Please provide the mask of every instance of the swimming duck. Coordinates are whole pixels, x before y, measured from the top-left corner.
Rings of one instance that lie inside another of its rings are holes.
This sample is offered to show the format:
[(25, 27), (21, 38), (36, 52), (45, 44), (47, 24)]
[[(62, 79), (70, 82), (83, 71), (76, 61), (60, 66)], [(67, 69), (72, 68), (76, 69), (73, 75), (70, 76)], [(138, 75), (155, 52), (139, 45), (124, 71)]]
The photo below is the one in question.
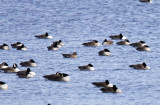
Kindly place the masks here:
[(128, 38), (124, 37), (121, 33), (118, 35), (114, 35), (108, 36), (112, 39), (123, 39), (124, 40)]
[(121, 93), (122, 92), (121, 89), (117, 88), (116, 85), (113, 85), (113, 87), (109, 87), (101, 88), (100, 90), (105, 93)]
[(6, 62), (2, 62), (4, 63), (0, 64), (0, 69), (8, 68), (8, 64)]
[(92, 82), (92, 84), (98, 87), (113, 87), (113, 85), (108, 82), (110, 81), (106, 80), (104, 81), (106, 82)]
[(17, 47), (17, 50), (21, 50), (26, 51), (27, 50), (26, 45), (25, 47), (23, 43), (22, 45)]
[[(49, 51), (50, 50), (57, 50), (61, 47), (58, 47), (58, 42), (55, 43), (55, 44), (47, 47)], [(59, 46), (60, 46), (60, 45), (59, 44)]]
[(3, 71), (5, 72), (3, 73), (15, 73), (20, 71), (16, 63), (15, 64), (14, 62), (13, 67), (9, 67), (1, 69)]
[(131, 43), (130, 46), (137, 47), (142, 47), (146, 45), (147, 44), (143, 41), (138, 41), (140, 42)]
[(120, 41), (115, 44), (122, 45), (130, 45), (130, 43), (128, 39), (123, 40), (125, 41)]
[(28, 66), (35, 67), (36, 66), (36, 62), (32, 59), (28, 60), (30, 61), (25, 61), (20, 63), (21, 66), (26, 66), (24, 67)]
[(73, 54), (63, 54), (61, 55), (65, 58), (77, 58), (77, 52), (73, 52)]
[(133, 68), (136, 69), (144, 69), (142, 70), (150, 69), (149, 65), (148, 67), (147, 65), (144, 61), (142, 64), (130, 65), (128, 66)]
[(12, 44), (11, 43), (12, 48), (16, 48), (22, 46), (22, 43), (21, 42), (17, 42)]
[(35, 76), (37, 74), (29, 69), (31, 68), (27, 68), (27, 70), (17, 72), (17, 76), (20, 78), (31, 78)]
[(102, 45), (112, 45), (113, 43), (113, 41), (105, 39), (104, 40), (102, 43)]
[(94, 41), (84, 43), (81, 45), (93, 47), (100, 46), (100, 43), (96, 40), (92, 40)]
[(69, 75), (65, 73), (61, 73), (57, 72), (56, 74), (47, 75), (43, 76), (45, 78), (52, 81), (63, 81), (67, 82), (70, 81), (70, 76)]
[(104, 50), (98, 52), (99, 55), (102, 56), (110, 56), (111, 54), (109, 50), (108, 49), (104, 49)]
[(139, 0), (140, 2), (151, 3), (153, 2), (150, 0)]
[(9, 50), (10, 49), (8, 45), (4, 43), (3, 45), (0, 45), (0, 49), (7, 50)]
[(8, 86), (5, 82), (1, 81), (0, 82), (0, 89), (4, 90), (8, 89)]
[(41, 35), (36, 35), (35, 37), (42, 39), (52, 39), (54, 37), (50, 36), (47, 32), (45, 34)]
[(94, 70), (94, 66), (91, 64), (87, 64), (89, 65), (82, 66), (78, 66), (79, 69), (82, 70)]
[(145, 45), (141, 47), (137, 47), (136, 50), (141, 51), (151, 51), (149, 46), (147, 45)]

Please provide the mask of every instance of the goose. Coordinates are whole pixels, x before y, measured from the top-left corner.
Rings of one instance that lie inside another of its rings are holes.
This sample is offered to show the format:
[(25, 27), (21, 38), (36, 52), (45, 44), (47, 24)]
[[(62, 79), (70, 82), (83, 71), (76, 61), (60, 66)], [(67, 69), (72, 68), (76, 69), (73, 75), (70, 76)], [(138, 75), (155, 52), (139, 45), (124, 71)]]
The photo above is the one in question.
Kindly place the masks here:
[(0, 45), (0, 49), (7, 50), (9, 50), (10, 49), (8, 45), (4, 43), (3, 45)]
[(96, 40), (92, 40), (94, 41), (84, 43), (81, 45), (93, 47), (100, 46), (100, 43)]
[(62, 48), (60, 47), (64, 45), (65, 44), (61, 41), (63, 40), (59, 40), (59, 41), (52, 42), (54, 43), (51, 45), (55, 45), (57, 43), (59, 45), (58, 48)]
[(102, 43), (102, 45), (112, 45), (113, 43), (113, 41), (105, 39), (104, 40)]
[(140, 2), (151, 3), (153, 2), (150, 0), (139, 0)]
[(98, 52), (99, 55), (102, 56), (110, 56), (111, 54), (109, 50), (108, 49), (104, 49), (104, 50)]
[(27, 50), (26, 45), (25, 47), (23, 43), (22, 45), (17, 47), (17, 50), (21, 50), (26, 51)]
[(22, 43), (21, 42), (17, 42), (12, 44), (11, 43), (12, 48), (16, 48), (22, 46)]
[(138, 41), (140, 42), (131, 43), (130, 46), (137, 47), (142, 47), (146, 45), (147, 44), (143, 41)]
[(82, 66), (78, 66), (79, 69), (82, 70), (94, 70), (94, 66), (91, 64), (87, 64), (89, 65)]
[(50, 36), (47, 32), (45, 34), (41, 35), (37, 35), (35, 36), (36, 38), (45, 39), (52, 39), (54, 37)]
[(35, 61), (32, 59), (28, 60), (30, 61), (25, 61), (20, 63), (21, 66), (26, 66), (24, 67), (29, 66), (33, 67), (37, 66)]
[(52, 81), (63, 81), (67, 82), (70, 81), (70, 76), (69, 75), (65, 73), (61, 73), (57, 72), (56, 74), (47, 75), (43, 76), (45, 78)]
[(142, 46), (144, 47), (137, 47), (136, 50), (141, 51), (151, 51), (150, 47), (147, 45)]
[(119, 45), (130, 45), (130, 41), (127, 39), (123, 40), (125, 41), (120, 41), (115, 44)]
[(147, 65), (144, 61), (142, 64), (130, 65), (128, 66), (133, 68), (136, 69), (144, 69), (142, 70), (150, 69), (149, 65), (148, 67)]
[(115, 86), (117, 85), (113, 85), (113, 87), (105, 87), (100, 89), (102, 92), (107, 93), (121, 93), (123, 91)]
[(113, 87), (113, 85), (108, 82), (110, 81), (106, 80), (104, 81), (106, 82), (92, 82), (92, 84), (98, 87)]
[(73, 54), (63, 54), (61, 55), (65, 58), (77, 58), (77, 52), (73, 52)]
[(6, 62), (2, 62), (4, 63), (0, 64), (0, 69), (8, 68), (8, 64)]
[(0, 82), (0, 89), (4, 90), (8, 89), (8, 86), (5, 82), (1, 81)]
[(124, 40), (128, 38), (124, 37), (121, 33), (118, 35), (114, 35), (108, 36), (112, 39), (123, 39)]
[[(61, 47), (58, 47), (58, 42), (55, 43), (55, 44), (47, 47), (49, 51), (50, 50), (57, 50)], [(60, 46), (60, 45), (59, 44), (59, 46)]]
[(20, 78), (31, 78), (35, 76), (37, 74), (29, 69), (31, 68), (27, 68), (27, 70), (17, 72), (17, 76)]
[(14, 62), (13, 67), (9, 67), (1, 69), (3, 71), (5, 72), (3, 73), (15, 73), (20, 71), (16, 63), (15, 64)]

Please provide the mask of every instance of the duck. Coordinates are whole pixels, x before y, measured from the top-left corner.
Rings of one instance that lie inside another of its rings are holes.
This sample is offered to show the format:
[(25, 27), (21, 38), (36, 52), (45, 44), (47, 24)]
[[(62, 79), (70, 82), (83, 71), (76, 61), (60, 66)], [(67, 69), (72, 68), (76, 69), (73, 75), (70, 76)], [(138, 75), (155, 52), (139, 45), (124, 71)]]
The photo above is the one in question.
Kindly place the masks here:
[(97, 53), (101, 56), (110, 56), (111, 54), (109, 50), (107, 49), (105, 49), (100, 51)]
[(33, 67), (37, 66), (35, 61), (32, 59), (28, 60), (30, 61), (25, 61), (20, 63), (21, 66), (27, 67), (28, 66)]
[(94, 70), (94, 66), (91, 64), (87, 64), (89, 65), (82, 66), (78, 66), (79, 69), (82, 70)]
[(47, 75), (43, 76), (44, 78), (52, 81), (62, 81), (66, 82), (70, 81), (70, 76), (69, 75), (65, 73), (61, 73), (57, 72), (56, 74)]
[(137, 47), (136, 50), (141, 51), (151, 51), (150, 47), (147, 45), (145, 45), (141, 47)]
[(10, 49), (8, 45), (4, 43), (3, 45), (0, 45), (0, 49), (7, 50), (9, 50)]
[(115, 44), (119, 45), (130, 45), (130, 41), (127, 39), (123, 40), (125, 41), (120, 41)]
[(8, 68), (8, 64), (6, 62), (2, 62), (4, 63), (0, 64), (0, 69)]
[[(49, 51), (50, 50), (57, 50), (61, 47), (58, 47), (58, 42), (55, 43), (55, 44), (47, 47)], [(59, 46), (60, 46), (60, 45), (59, 44)]]
[(94, 41), (83, 43), (82, 45), (86, 46), (95, 47), (100, 46), (100, 43), (96, 40), (92, 40)]
[(21, 42), (17, 42), (12, 44), (11, 43), (12, 48), (16, 48), (22, 46), (22, 43)]
[(124, 37), (121, 33), (118, 35), (114, 35), (108, 36), (112, 39), (123, 39), (124, 40), (128, 38)]
[(131, 43), (130, 46), (137, 47), (142, 47), (146, 45), (147, 44), (143, 41), (138, 41), (140, 42)]
[(73, 54), (63, 54), (61, 55), (65, 58), (77, 58), (77, 52), (73, 52)]
[(26, 51), (27, 49), (26, 45), (25, 47), (24, 44), (22, 44), (22, 45), (17, 47), (17, 50), (21, 50)]
[(41, 39), (52, 39), (54, 37), (50, 36), (47, 32), (45, 34), (41, 35), (37, 35), (34, 37)]
[(139, 0), (140, 2), (151, 3), (153, 2), (150, 0)]
[(17, 72), (17, 74), (16, 75), (20, 78), (31, 78), (35, 76), (37, 74), (29, 69), (31, 68), (27, 68), (27, 70), (25, 70)]
[(150, 69), (149, 65), (148, 67), (147, 65), (144, 61), (142, 64), (130, 65), (128, 66), (133, 68), (136, 69), (144, 69), (142, 70)]
[(54, 43), (51, 45), (55, 45), (56, 42), (59, 46), (60, 44), (60, 47), (64, 45), (65, 44), (61, 41), (63, 40), (59, 40), (59, 41), (52, 42)]
[(106, 82), (92, 82), (91, 84), (95, 85), (97, 87), (113, 87), (113, 85), (108, 82), (110, 81), (106, 80), (104, 81)]
[(16, 63), (14, 63), (12, 67), (9, 67), (1, 69), (3, 71), (5, 72), (3, 73), (16, 73), (20, 71)]
[(100, 89), (102, 92), (107, 93), (122, 93), (122, 90), (116, 87), (116, 85), (113, 85), (113, 87), (105, 87)]
[(0, 89), (4, 90), (8, 89), (8, 86), (5, 82), (1, 81), (0, 82)]
[(102, 45), (112, 45), (113, 43), (113, 41), (105, 39), (104, 40), (102, 43)]

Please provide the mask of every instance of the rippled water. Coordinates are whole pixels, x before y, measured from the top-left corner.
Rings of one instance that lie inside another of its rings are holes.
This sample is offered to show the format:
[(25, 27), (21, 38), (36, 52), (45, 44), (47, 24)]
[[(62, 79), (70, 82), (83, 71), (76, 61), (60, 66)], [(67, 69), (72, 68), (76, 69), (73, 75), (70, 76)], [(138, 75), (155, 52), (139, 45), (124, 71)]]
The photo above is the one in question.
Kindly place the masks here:
[[(142, 3), (137, 0), (82, 0), (80, 1), (72, 0), (0, 0), (0, 35), (1, 37), (0, 44), (6, 43), (9, 44), (19, 41), (26, 45), (29, 51), (18, 51), (12, 48), (8, 51), (0, 50), (0, 62), (7, 62), (10, 66), (14, 63), (18, 64), (22, 61), (33, 59), (37, 62), (37, 67), (30, 68), (37, 73), (37, 77), (26, 79), (20, 79), (14, 74), (10, 74), (0, 73), (0, 80), (6, 82), (9, 86), (9, 90), (0, 90), (0, 105), (45, 105), (49, 103), (52, 105), (59, 105), (63, 104), (68, 105), (121, 105), (127, 105), (131, 104), (134, 105), (159, 104), (160, 90), (159, 85), (160, 81), (159, 68), (160, 68), (159, 63), (160, 59), (159, 57), (160, 49), (159, 51), (160, 21), (160, 0), (153, 0), (153, 4)], [(110, 46), (90, 47), (83, 47), (81, 44), (90, 40), (96, 39), (101, 43), (105, 38), (109, 39), (109, 35), (119, 34), (120, 33), (124, 34), (131, 42), (136, 42), (143, 39), (151, 48), (151, 52), (139, 52), (130, 46), (119, 46), (115, 44), (118, 41), (114, 41), (114, 45)], [(92, 85), (91, 82), (96, 81), (103, 81), (107, 79), (113, 84), (115, 84), (124, 92), (120, 94), (107, 94), (103, 93), (97, 88)], [(72, 77), (70, 82), (55, 82), (46, 80), (41, 76), (55, 73), (59, 71), (67, 73)], [(48, 51), (47, 46), (51, 45), (53, 41), (61, 40), (66, 44), (63, 47), (57, 51)], [(149, 70), (135, 70), (127, 66), (133, 64), (141, 63), (145, 62), (152, 68)], [(95, 71), (80, 71), (77, 67), (81, 65), (85, 65), (91, 62), (95, 67)], [(46, 31), (55, 38), (49, 40), (37, 39), (33, 36), (45, 33)], [(71, 53), (77, 51), (78, 55), (78, 59), (66, 59), (62, 57), (61, 53)], [(112, 52), (111, 56), (104, 57), (98, 56), (97, 52), (105, 48), (107, 48)], [(27, 68), (19, 66), (20, 70), (25, 70)]]

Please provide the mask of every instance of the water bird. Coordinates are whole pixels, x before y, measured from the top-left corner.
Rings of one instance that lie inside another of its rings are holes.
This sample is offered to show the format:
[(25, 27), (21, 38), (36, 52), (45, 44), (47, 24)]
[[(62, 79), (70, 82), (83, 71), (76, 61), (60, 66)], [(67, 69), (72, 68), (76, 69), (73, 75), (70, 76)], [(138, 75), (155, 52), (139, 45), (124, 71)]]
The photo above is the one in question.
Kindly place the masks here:
[(104, 81), (106, 82), (92, 82), (92, 84), (98, 87), (113, 87), (113, 85), (108, 82), (110, 81), (106, 80)]
[(27, 49), (26, 45), (25, 47), (24, 44), (22, 44), (22, 45), (17, 47), (17, 50), (21, 50), (26, 51)]
[(113, 41), (105, 39), (104, 40), (102, 43), (102, 45), (112, 45), (113, 43)]
[[(49, 51), (50, 50), (58, 50), (59, 49), (58, 44), (58, 42), (55, 43), (55, 44), (47, 47)], [(59, 46), (60, 46), (60, 45), (59, 44)]]
[(0, 82), (0, 89), (4, 90), (8, 89), (8, 86), (5, 82), (1, 81)]
[(86, 42), (81, 45), (93, 47), (100, 46), (100, 43), (96, 40), (94, 40), (90, 42)]
[(25, 61), (20, 63), (21, 66), (27, 67), (28, 66), (33, 67), (37, 66), (35, 61), (32, 59), (28, 60), (30, 61)]
[(141, 2), (148, 3), (152, 3), (152, 1), (150, 0), (138, 0)]
[(1, 70), (5, 72), (3, 73), (15, 73), (20, 71), (16, 63), (14, 63), (12, 67), (2, 68)]
[(50, 36), (47, 32), (45, 34), (41, 35), (37, 35), (34, 37), (41, 39), (52, 39), (54, 37)]
[(17, 74), (16, 75), (20, 78), (31, 78), (35, 76), (37, 74), (29, 69), (31, 68), (27, 68), (27, 70), (17, 72)]
[(0, 49), (7, 50), (9, 50), (10, 49), (8, 45), (4, 43), (3, 45), (0, 45)]
[(12, 44), (11, 43), (12, 48), (16, 48), (22, 46), (22, 43), (21, 42), (17, 42)]
[(104, 49), (104, 50), (98, 52), (99, 55), (102, 56), (110, 56), (111, 54), (109, 50), (108, 49)]
[(61, 41), (63, 40), (61, 40), (53, 42), (52, 46), (53, 44), (53, 47), (56, 43), (58, 43), (56, 44), (61, 46), (57, 48), (59, 48), (65, 44)]
[(56, 74), (47, 75), (43, 76), (45, 78), (52, 81), (63, 81), (67, 82), (70, 81), (70, 76), (69, 75), (65, 73), (61, 73), (57, 72)]
[(100, 89), (102, 92), (107, 93), (121, 93), (123, 91), (115, 86), (117, 85), (113, 85), (113, 87), (105, 87)]
[(118, 35), (114, 35), (108, 36), (112, 39), (123, 39), (124, 40), (128, 38), (124, 37), (121, 33)]
[(137, 47), (142, 47), (146, 45), (147, 44), (143, 41), (138, 41), (140, 42), (131, 43), (130, 46)]
[(150, 47), (147, 45), (145, 45), (141, 47), (137, 47), (136, 50), (141, 51), (151, 51)]
[(6, 62), (2, 62), (4, 63), (0, 64), (0, 69), (8, 68), (8, 64)]
[(115, 44), (119, 45), (130, 45), (130, 41), (127, 39), (123, 40), (125, 41), (120, 41)]
[(61, 55), (65, 58), (77, 58), (77, 52), (73, 52), (73, 54), (63, 54)]
[(148, 67), (147, 64), (144, 62), (141, 64), (129, 65), (129, 67), (131, 67), (135, 69), (144, 69), (142, 70), (150, 69), (149, 65)]
[(79, 69), (82, 70), (94, 70), (94, 66), (91, 64), (87, 64), (89, 65), (82, 66), (78, 66)]

